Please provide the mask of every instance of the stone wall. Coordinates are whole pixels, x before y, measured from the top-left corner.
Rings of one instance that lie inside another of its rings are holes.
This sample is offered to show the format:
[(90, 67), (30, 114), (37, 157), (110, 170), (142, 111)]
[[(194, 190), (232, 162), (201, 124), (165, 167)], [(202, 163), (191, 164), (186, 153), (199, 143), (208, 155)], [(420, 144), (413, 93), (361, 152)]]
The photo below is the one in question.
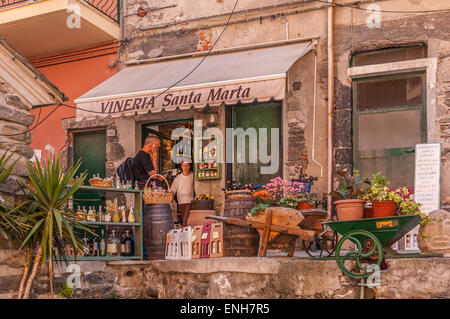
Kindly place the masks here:
[[(74, 298), (142, 298), (146, 299), (201, 298), (303, 298), (356, 299), (360, 297), (360, 289), (356, 281), (352, 281), (347, 277), (342, 276), (334, 260), (322, 261), (313, 260), (306, 258), (267, 257), (225, 257), (225, 258), (182, 261), (154, 261), (78, 262), (81, 275), (80, 288), (74, 290)], [(382, 273), (381, 281), (385, 285), (373, 289), (365, 288), (365, 298), (450, 298), (450, 279), (448, 275), (450, 268), (450, 258), (434, 258), (387, 259), (389, 268)], [(12, 298), (16, 295), (23, 269), (21, 257), (8, 252), (0, 251), (0, 298)], [(32, 298), (48, 298), (48, 278), (44, 272), (36, 280), (32, 292)], [(73, 272), (64, 265), (55, 268), (54, 288), (56, 295), (60, 292), (62, 285)]]
[[(429, 88), (433, 95), (427, 97), (427, 118), (428, 142), (442, 142), (441, 199), (442, 203), (450, 194), (450, 184), (446, 182), (450, 175), (449, 162), (450, 144), (449, 146), (450, 136), (448, 126), (450, 119), (450, 105), (449, 101), (450, 79), (448, 75), (450, 67), (450, 41), (449, 43), (450, 30), (445, 23), (450, 17), (450, 12), (433, 13), (417, 15), (392, 15), (382, 14), (380, 28), (369, 28), (366, 19), (366, 15), (357, 15), (355, 10), (351, 15), (351, 10), (343, 11), (337, 11), (335, 37), (335, 56), (336, 68), (335, 89), (336, 99), (335, 97), (334, 141), (335, 169), (351, 168), (353, 160), (352, 131), (352, 105), (351, 82), (347, 75), (351, 57), (356, 53), (387, 48), (426, 44), (428, 58), (437, 58), (436, 84)], [(418, 1), (412, 0), (397, 1), (400, 9), (401, 3), (414, 5)], [(436, 104), (435, 110), (430, 105), (434, 103)], [(439, 7), (439, 1), (435, 5)]]
[(17, 159), (19, 159), (15, 166), (11, 176), (0, 184), (0, 196), (14, 198), (20, 189), (17, 180), (19, 176), (26, 177), (26, 159), (30, 158), (34, 155), (34, 151), (29, 145), (33, 139), (30, 132), (19, 134), (27, 131), (29, 126), (34, 122), (34, 115), (30, 114), (30, 109), (20, 98), (14, 90), (5, 83), (4, 83), (0, 76), (0, 135), (0, 157), (6, 152), (16, 152), (10, 161), (10, 165)]

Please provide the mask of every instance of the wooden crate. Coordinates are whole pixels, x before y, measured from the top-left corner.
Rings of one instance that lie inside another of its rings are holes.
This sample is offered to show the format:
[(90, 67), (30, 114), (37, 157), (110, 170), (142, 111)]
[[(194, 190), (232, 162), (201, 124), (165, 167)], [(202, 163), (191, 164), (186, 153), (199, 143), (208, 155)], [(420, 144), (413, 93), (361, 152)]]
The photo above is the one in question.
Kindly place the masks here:
[(223, 223), (219, 222), (221, 223), (214, 223), (212, 226), (210, 240), (210, 257), (224, 257), (224, 253), (223, 234)]
[(193, 231), (191, 239), (191, 257), (192, 259), (196, 259), (200, 258), (200, 250), (201, 238), (203, 227), (202, 225), (198, 225), (193, 227)]
[(193, 233), (193, 227), (187, 226), (182, 229), (180, 235), (180, 248), (181, 246), (180, 253), (180, 259), (184, 260), (188, 260), (192, 258), (192, 248), (191, 241)]
[(200, 258), (209, 258), (210, 256), (210, 243), (212, 224), (213, 226), (214, 222), (210, 222), (203, 224), (203, 226), (201, 238), (201, 249)]

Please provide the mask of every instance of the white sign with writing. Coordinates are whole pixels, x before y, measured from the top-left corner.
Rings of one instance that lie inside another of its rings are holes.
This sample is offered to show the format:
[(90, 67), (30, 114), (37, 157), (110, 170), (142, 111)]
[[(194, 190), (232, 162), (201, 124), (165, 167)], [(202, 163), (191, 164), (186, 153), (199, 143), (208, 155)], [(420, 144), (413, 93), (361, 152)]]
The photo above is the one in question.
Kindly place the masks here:
[(426, 143), (424, 144), (417, 144), (415, 150), (415, 182), (414, 197), (415, 201), (422, 204), (421, 212), (426, 214), (440, 207), (440, 177), (441, 155), (441, 143)]
[(198, 108), (206, 107), (206, 105), (217, 106), (223, 103), (227, 105), (233, 105), (239, 102), (244, 103), (253, 103), (254, 101), (265, 102), (272, 99), (277, 100), (284, 100), (286, 77), (280, 78), (269, 79), (239, 83), (232, 83), (220, 85), (212, 85), (204, 84), (204, 86), (188, 89), (182, 89), (176, 88), (169, 90), (157, 90), (149, 92), (139, 92), (122, 96), (76, 100), (77, 108), (77, 118), (109, 115), (118, 117), (122, 114), (130, 115), (135, 113), (142, 114), (149, 112), (157, 113), (163, 110), (168, 111), (189, 109), (193, 107)]

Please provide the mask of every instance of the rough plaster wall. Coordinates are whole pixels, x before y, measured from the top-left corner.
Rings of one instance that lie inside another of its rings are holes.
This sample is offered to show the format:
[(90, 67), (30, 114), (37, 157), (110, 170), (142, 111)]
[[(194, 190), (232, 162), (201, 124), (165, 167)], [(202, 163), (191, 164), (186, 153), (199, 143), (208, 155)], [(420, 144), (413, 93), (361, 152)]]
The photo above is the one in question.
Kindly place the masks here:
[(29, 145), (32, 140), (32, 135), (28, 132), (24, 134), (17, 134), (27, 130), (34, 120), (34, 115), (29, 113), (30, 107), (24, 104), (12, 87), (9, 87), (0, 77), (0, 134), (11, 135), (13, 136), (0, 136), (0, 157), (6, 152), (17, 152), (11, 159), (10, 162), (11, 165), (17, 158), (18, 160), (10, 177), (9, 177), (0, 184), (0, 193), (7, 197), (15, 196), (20, 189), (16, 181), (19, 176), (26, 176), (26, 159), (30, 158), (34, 155), (34, 151)]
[[(352, 131), (351, 120), (352, 116), (351, 83), (346, 74), (352, 53), (391, 47), (421, 43), (427, 44), (428, 50), (428, 57), (438, 58), (437, 79), (434, 98), (436, 102), (436, 114), (427, 114), (437, 119), (438, 125), (428, 124), (429, 136), (435, 137), (431, 142), (438, 141), (443, 143), (443, 155), (441, 197), (443, 201), (450, 195), (450, 184), (446, 182), (450, 173), (448, 161), (450, 153), (448, 123), (450, 122), (449, 83), (448, 75), (450, 64), (450, 58), (449, 47), (450, 29), (447, 22), (450, 18), (450, 12), (415, 15), (396, 15), (397, 20), (391, 15), (382, 15), (381, 28), (368, 28), (364, 15), (353, 15), (354, 26), (349, 26), (347, 21), (352, 21), (347, 9), (347, 13), (338, 14), (336, 18), (335, 47), (336, 72), (335, 87), (336, 98), (335, 103), (334, 139), (335, 169), (351, 168), (352, 160)], [(414, 2), (414, 1), (399, 1), (394, 9), (401, 9), (400, 2), (404, 4)], [(434, 9), (439, 7), (437, 3)]]
[[(179, 1), (177, 7), (156, 11), (152, 15), (142, 18), (131, 16), (127, 18), (125, 36), (128, 40), (125, 46), (123, 59), (129, 61), (154, 57), (208, 50), (223, 30), (223, 26), (217, 26), (198, 31), (183, 32), (184, 25), (178, 25), (178, 32), (156, 37), (155, 33), (166, 32), (165, 28), (146, 31), (138, 29), (181, 20), (203, 17), (230, 12), (233, 4), (228, 1), (221, 3), (212, 2), (204, 3), (195, 10), (185, 1)], [(262, 13), (273, 12), (273, 17), (229, 26), (214, 49), (227, 48), (246, 45), (252, 45), (295, 38), (305, 38), (319, 36), (324, 39), (326, 35), (326, 24), (312, 25), (310, 21), (325, 21), (326, 11), (312, 11), (301, 14), (285, 16), (278, 16), (285, 8), (280, 9), (266, 10)], [(284, 159), (288, 162), (286, 168), (287, 178), (298, 177), (298, 170), (293, 169), (295, 164), (302, 162), (308, 174), (320, 177), (320, 168), (315, 164), (311, 166), (310, 151), (312, 136), (312, 85), (313, 59), (309, 58), (307, 62), (299, 63), (291, 69), (292, 78), (300, 78), (295, 82), (301, 82), (301, 86), (289, 94), (288, 103), (288, 114), (284, 115), (290, 120), (285, 123), (291, 136), (287, 135), (295, 146)], [(321, 41), (317, 47), (318, 55), (317, 115), (318, 135), (316, 141), (316, 154), (326, 154), (326, 113), (326, 88), (322, 85), (326, 78), (326, 46)], [(225, 176), (220, 183), (198, 183), (198, 191), (204, 191), (221, 196), (220, 188), (224, 186)], [(236, 10), (258, 8), (270, 5), (275, 5), (274, 1), (240, 1)], [(139, 7), (146, 8), (146, 1), (128, 1), (128, 14), (136, 12)], [(194, 24), (203, 27), (214, 24), (218, 21), (202, 20)], [(315, 185), (315, 190), (321, 193), (325, 191), (325, 184), (321, 181)], [(317, 156), (317, 160), (324, 166), (323, 174), (325, 177), (326, 167), (326, 160), (324, 156)], [(157, 7), (163, 7), (172, 3), (168, 1), (159, 3)], [(256, 17), (260, 15), (260, 11), (253, 14), (246, 14), (245, 17)], [(288, 3), (290, 1), (278, 1), (276, 4)], [(225, 129), (224, 121), (219, 121), (221, 126)], [(222, 106), (218, 116), (222, 117)], [(227, 22), (225, 16), (222, 22)], [(211, 184), (208, 187), (202, 184)]]
[[(305, 170), (308, 175), (316, 176), (320, 178), (313, 186), (313, 192), (318, 192), (318, 198), (321, 199), (323, 190), (327, 188), (324, 177), (326, 174), (326, 158), (327, 126), (326, 102), (324, 98), (325, 91), (320, 90), (319, 84), (322, 78), (317, 77), (316, 100), (316, 123), (315, 134), (313, 131), (313, 104), (314, 84), (313, 77), (315, 52), (310, 52), (294, 64), (288, 73), (288, 87), (286, 99), (287, 107), (285, 114), (287, 118), (287, 126), (283, 132), (287, 138), (287, 159), (285, 159), (288, 172), (287, 179), (299, 178), (299, 169), (294, 166), (301, 165)], [(322, 177), (320, 167), (317, 163), (313, 162), (312, 153), (312, 142), (314, 137), (315, 139), (315, 159), (322, 167)]]

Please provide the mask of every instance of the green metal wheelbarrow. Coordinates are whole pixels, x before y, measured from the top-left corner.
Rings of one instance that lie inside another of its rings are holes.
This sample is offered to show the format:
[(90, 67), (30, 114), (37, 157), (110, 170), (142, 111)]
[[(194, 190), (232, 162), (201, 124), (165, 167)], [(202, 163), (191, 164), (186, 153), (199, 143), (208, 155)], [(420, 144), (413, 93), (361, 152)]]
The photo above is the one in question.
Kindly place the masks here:
[[(417, 226), (420, 221), (420, 216), (416, 215), (405, 215), (403, 216), (397, 216), (378, 218), (372, 218), (344, 221), (339, 221), (325, 222), (325, 224), (343, 236), (336, 245), (335, 254), (336, 261), (338, 266), (345, 275), (354, 278), (367, 278), (375, 271), (373, 266), (371, 271), (362, 264), (376, 264), (382, 270), (384, 262), (384, 252), (391, 251), (390, 246), (396, 242)], [(351, 240), (356, 246), (356, 250), (347, 252), (341, 257), (341, 247), (346, 240)], [(354, 260), (359, 269), (354, 270), (348, 270), (345, 265), (346, 260)]]

